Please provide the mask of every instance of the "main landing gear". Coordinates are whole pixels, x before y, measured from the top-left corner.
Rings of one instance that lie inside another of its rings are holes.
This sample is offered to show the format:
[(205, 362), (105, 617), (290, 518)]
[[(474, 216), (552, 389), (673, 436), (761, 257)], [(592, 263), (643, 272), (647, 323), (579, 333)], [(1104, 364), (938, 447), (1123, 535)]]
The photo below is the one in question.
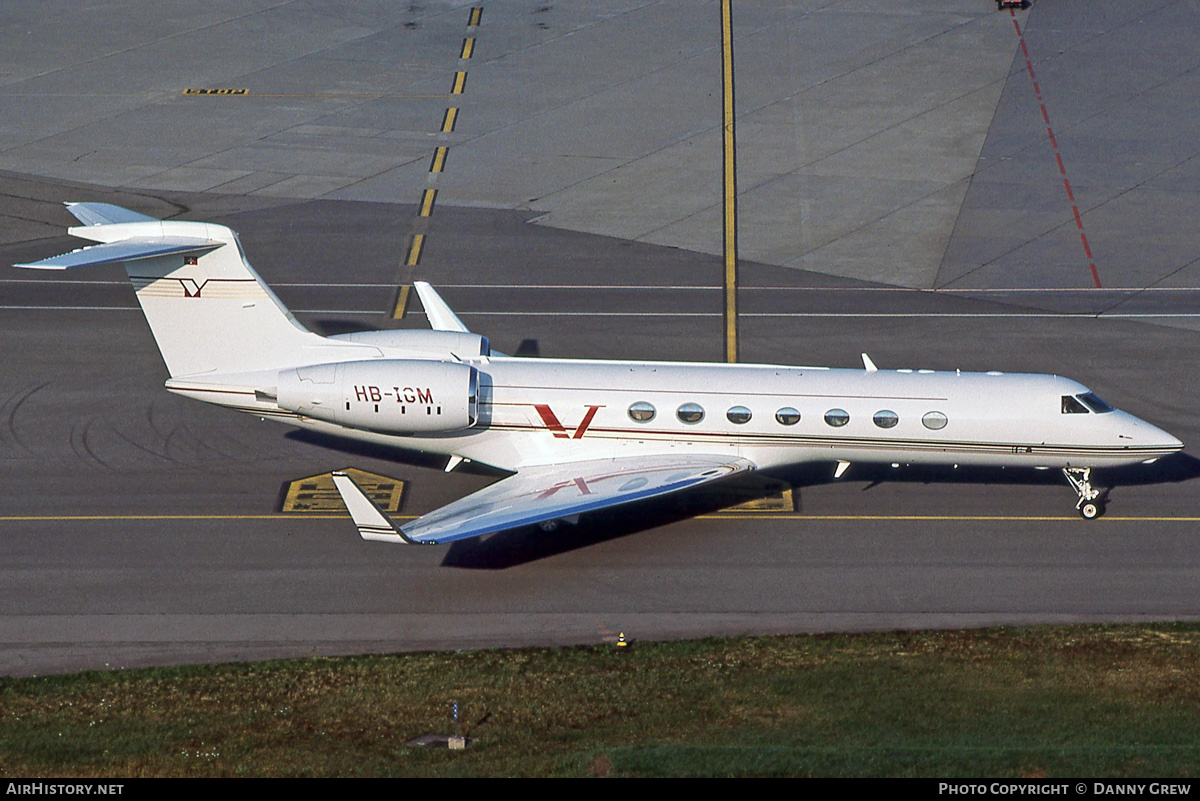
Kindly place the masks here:
[(1091, 468), (1066, 467), (1062, 471), (1067, 480), (1078, 495), (1077, 510), (1084, 519), (1090, 520), (1100, 517), (1104, 512), (1105, 507), (1102, 490), (1093, 487), (1090, 481)]

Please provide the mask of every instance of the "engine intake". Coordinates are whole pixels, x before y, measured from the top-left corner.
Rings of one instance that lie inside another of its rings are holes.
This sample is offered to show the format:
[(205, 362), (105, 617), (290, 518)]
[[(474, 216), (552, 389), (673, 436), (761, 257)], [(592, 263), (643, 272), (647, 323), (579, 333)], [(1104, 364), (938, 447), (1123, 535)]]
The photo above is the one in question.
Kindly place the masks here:
[(478, 371), (466, 364), (402, 359), (383, 360), (333, 363), (285, 370), (278, 373), (277, 402), (280, 408), (314, 419), (359, 429), (388, 433), (405, 434), (460, 431), (475, 425), (478, 419)]

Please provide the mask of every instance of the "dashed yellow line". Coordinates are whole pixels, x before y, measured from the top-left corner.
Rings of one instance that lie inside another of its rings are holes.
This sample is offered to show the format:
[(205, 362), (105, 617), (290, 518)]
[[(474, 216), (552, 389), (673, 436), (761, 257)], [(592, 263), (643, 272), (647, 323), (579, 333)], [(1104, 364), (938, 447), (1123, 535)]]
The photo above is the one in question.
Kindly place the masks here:
[(474, 7), (470, 10), (470, 14), (468, 23), (468, 27), (479, 27), (483, 11), (483, 7)]
[(458, 95), (464, 93), (467, 74), (465, 71), (456, 71), (451, 93), (453, 95)]
[(413, 267), (418, 264), (422, 251), (425, 237), (425, 233), (417, 233), (412, 236), (405, 262), (405, 266)]
[(448, 151), (448, 147), (440, 146), (436, 148), (430, 167), (429, 172), (434, 173), (440, 173), (443, 171)]
[(425, 189), (423, 192), (419, 215), (421, 217), (430, 217), (432, 213), (437, 193), (437, 189)]
[(446, 133), (453, 132), (455, 128), (457, 118), (459, 109), (455, 107), (446, 108), (442, 123), (441, 132)]
[(463, 40), (462, 48), (460, 52), (459, 59), (469, 59), (472, 57), (475, 44), (475, 40), (474, 37), (468, 37)]
[(411, 289), (410, 284), (399, 287), (391, 318), (396, 320), (403, 319), (406, 313)]

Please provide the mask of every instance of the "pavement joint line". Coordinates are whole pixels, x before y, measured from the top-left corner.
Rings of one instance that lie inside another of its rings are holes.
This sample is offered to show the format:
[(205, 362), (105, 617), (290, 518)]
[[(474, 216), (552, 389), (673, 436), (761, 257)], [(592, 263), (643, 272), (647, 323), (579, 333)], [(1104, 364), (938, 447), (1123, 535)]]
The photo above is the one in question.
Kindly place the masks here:
[(1013, 25), (1019, 40), (1020, 49), (1024, 57), (1027, 72), (1030, 77), (1035, 96), (1037, 100), (1056, 162), (1071, 208), (1095, 288), (1102, 288), (1102, 284), (1083, 224), (1078, 206), (1073, 193), (1070, 181), (1053, 128), (1044, 97), (1040, 89), (1022, 27), (1016, 17), (1015, 10), (1010, 9)]

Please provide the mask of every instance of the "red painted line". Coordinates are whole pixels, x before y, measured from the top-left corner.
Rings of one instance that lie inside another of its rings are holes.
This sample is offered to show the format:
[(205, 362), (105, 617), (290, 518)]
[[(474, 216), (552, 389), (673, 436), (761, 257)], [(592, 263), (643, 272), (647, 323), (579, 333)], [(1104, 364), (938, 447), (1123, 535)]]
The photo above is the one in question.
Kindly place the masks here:
[(1089, 268), (1095, 288), (1103, 288), (1086, 235), (1079, 210), (1071, 187), (1064, 162), (1062, 158), (1043, 96), (1033, 68), (1032, 59), (1020, 25), (1016, 18), (1014, 10), (1010, 9), (1014, 27), (1019, 39), (1019, 43), (1031, 81), (1046, 127), (1047, 133), (1063, 183), (1079, 231), (1083, 248), (1089, 263)]

